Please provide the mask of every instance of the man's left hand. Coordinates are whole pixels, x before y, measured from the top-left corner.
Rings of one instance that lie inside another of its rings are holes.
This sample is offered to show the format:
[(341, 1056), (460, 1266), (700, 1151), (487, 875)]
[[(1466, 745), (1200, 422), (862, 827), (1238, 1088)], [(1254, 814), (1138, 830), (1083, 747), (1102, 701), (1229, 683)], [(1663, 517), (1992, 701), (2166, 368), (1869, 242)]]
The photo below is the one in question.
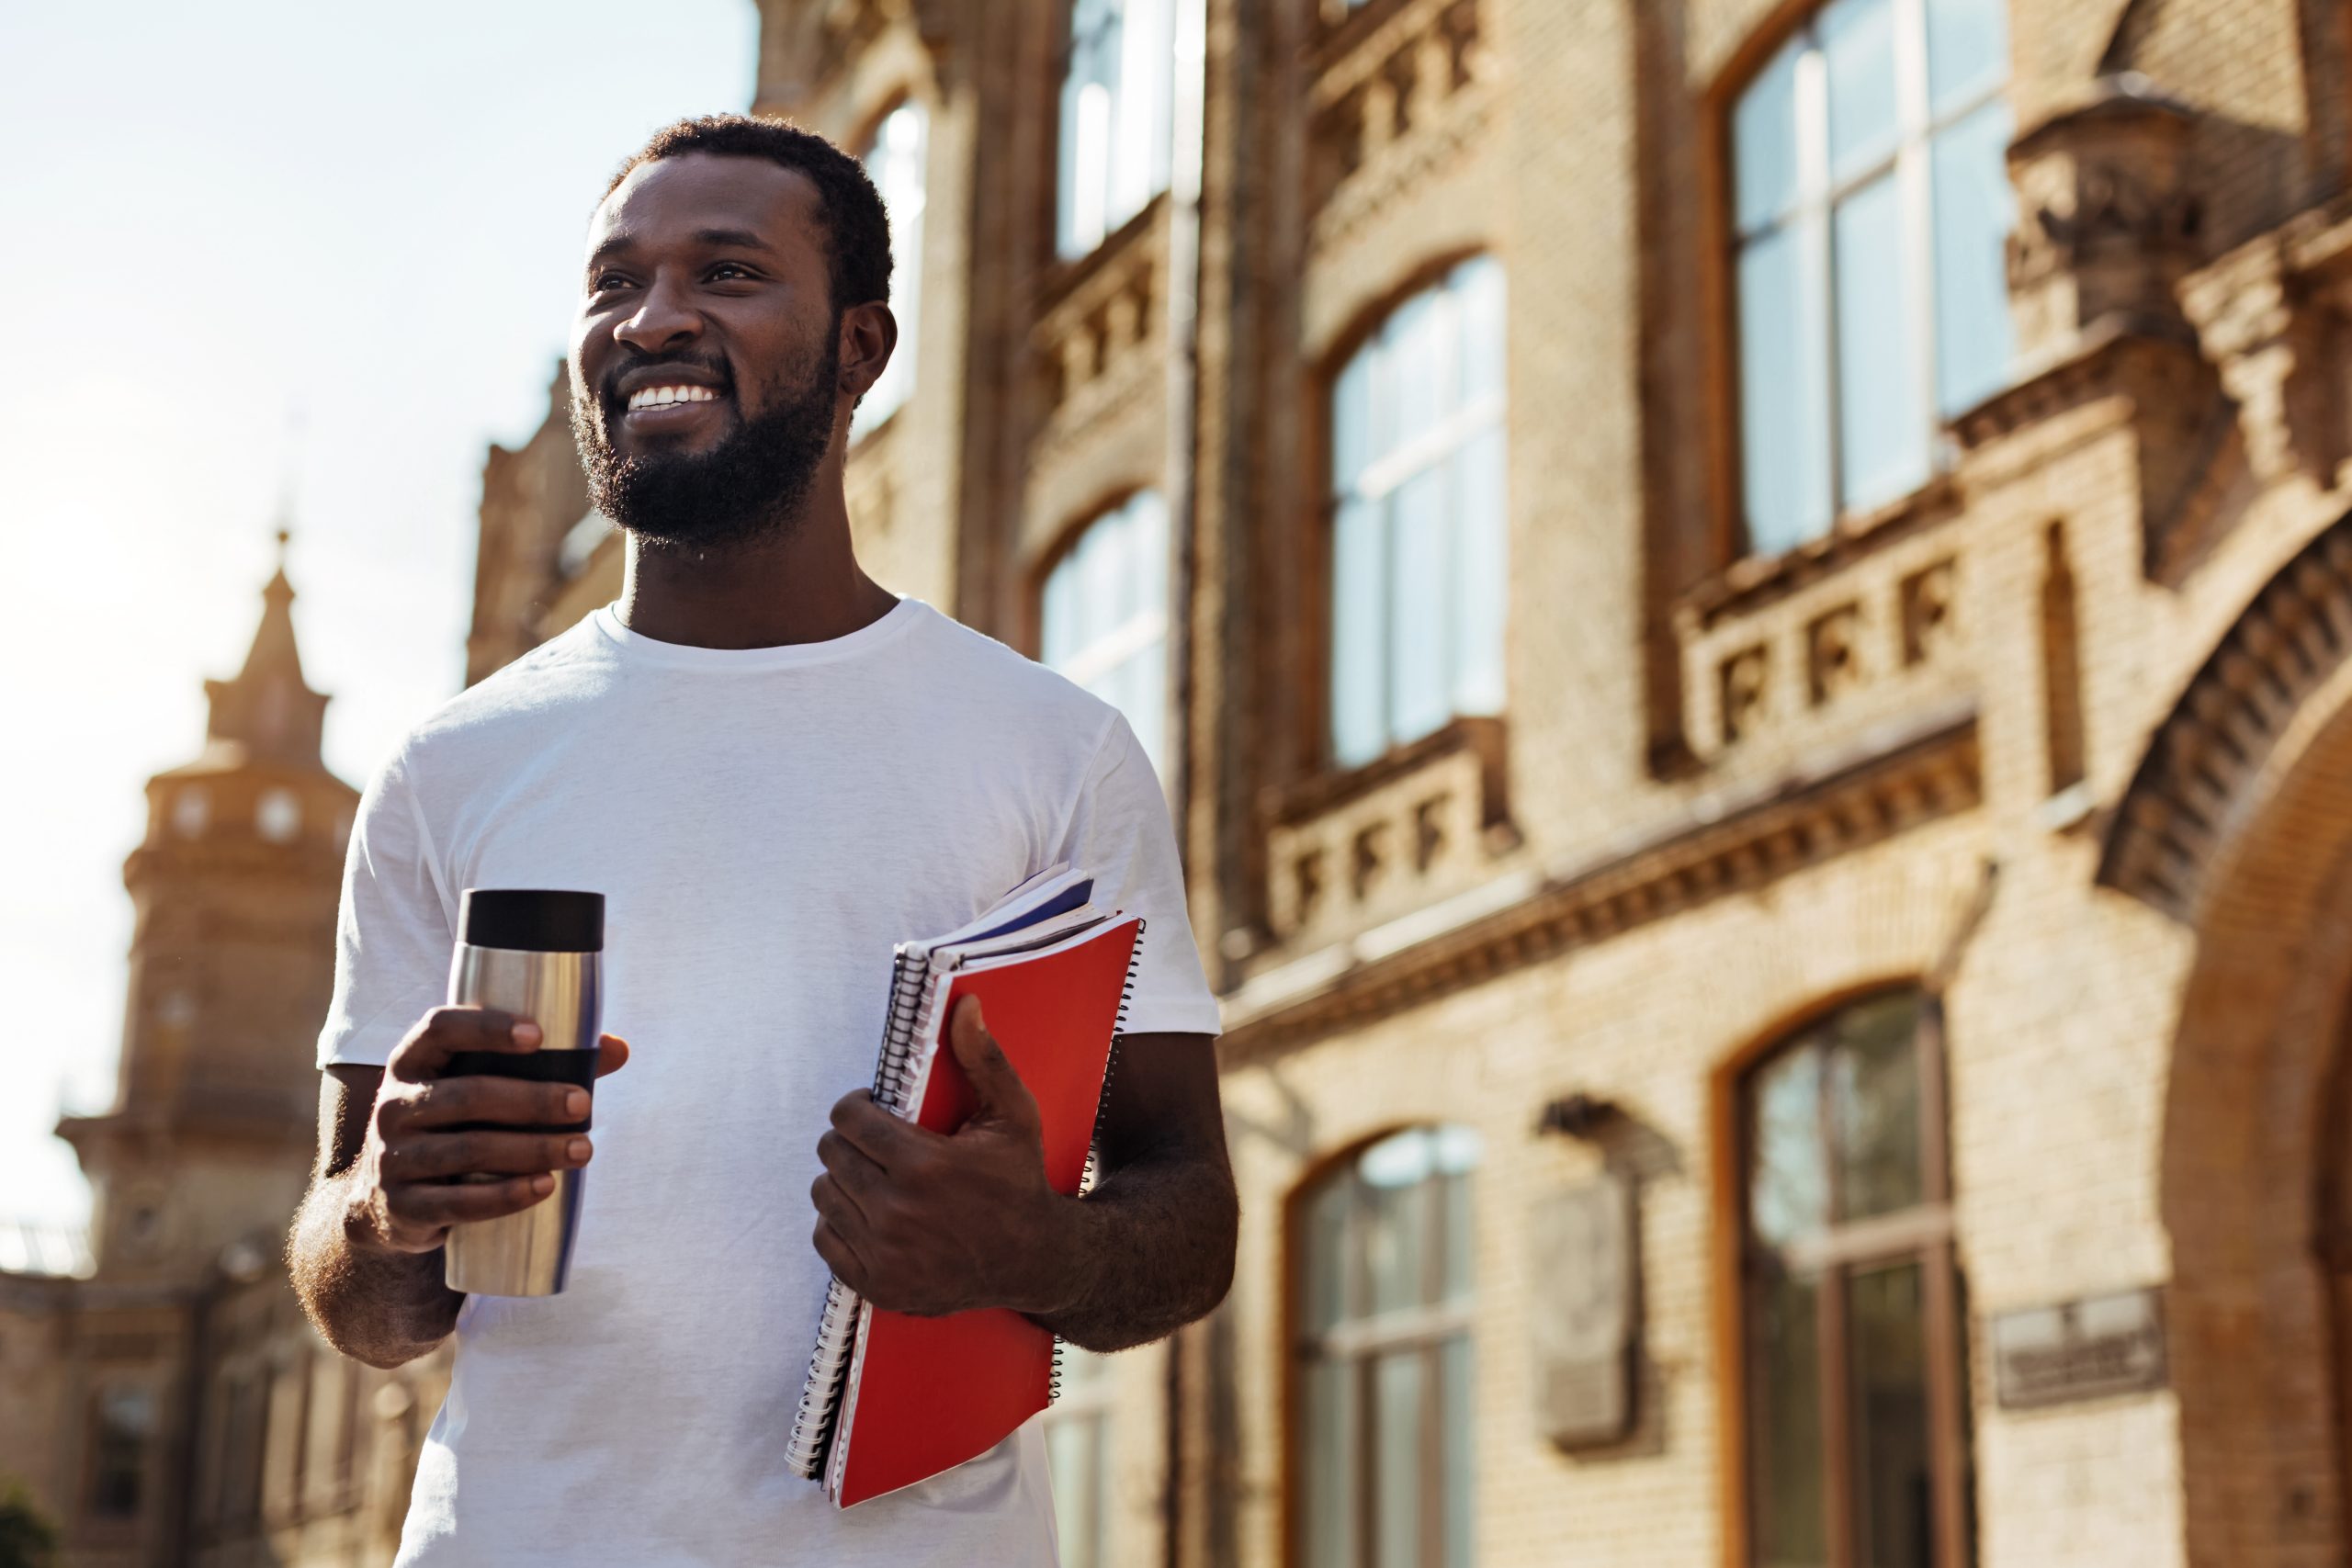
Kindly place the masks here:
[(984, 1025), (978, 998), (960, 1000), (950, 1021), (949, 1044), (972, 1086), (978, 1108), (952, 1135), (933, 1132), (887, 1112), (861, 1089), (838, 1100), (817, 1150), (825, 1168), (810, 1189), (818, 1217), (813, 1245), (835, 1274), (874, 1305), (920, 1315), (936, 1315), (984, 1307), (1006, 1307), (1034, 1314), (1049, 1314), (1068, 1308), (1069, 1208), (1075, 1201), (1053, 1191), (1045, 1176), (1041, 1118), (1035, 1100)]

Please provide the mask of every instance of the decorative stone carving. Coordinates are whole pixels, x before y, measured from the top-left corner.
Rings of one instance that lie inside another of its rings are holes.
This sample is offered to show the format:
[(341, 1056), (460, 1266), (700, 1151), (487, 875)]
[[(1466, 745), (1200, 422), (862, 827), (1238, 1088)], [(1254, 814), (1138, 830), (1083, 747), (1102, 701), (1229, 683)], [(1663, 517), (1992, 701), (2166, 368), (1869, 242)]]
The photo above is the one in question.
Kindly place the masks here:
[[(1321, 921), (1303, 933), (1290, 878), (1277, 878), (1276, 933), (1305, 955), (1253, 977), (1228, 999), (1220, 1055), (1227, 1065), (1394, 1010), (1727, 896), (1751, 892), (1796, 870), (1977, 805), (1983, 787), (1974, 709), (1958, 705), (1928, 712), (1899, 731), (1875, 735), (1855, 751), (1761, 784), (1733, 788), (1692, 803), (1686, 821), (1651, 841), (1597, 863), (1522, 871), (1479, 884), (1474, 911), (1450, 922), (1429, 919), (1444, 908), (1416, 913), (1409, 940), (1391, 937), (1392, 926), (1315, 945), (1310, 938), (1330, 929)], [(1296, 854), (1295, 830), (1276, 829), (1277, 853)]]
[(1329, 244), (1463, 152), (1483, 124), (1483, 103), (1470, 100), (1486, 70), (1478, 0), (1417, 0), (1365, 33), (1339, 28), (1329, 49), (1313, 64), (1312, 114), (1309, 124), (1309, 201), (1317, 215), (1314, 232), (1318, 244)]
[(2090, 101), (2047, 119), (2017, 140), (2008, 152), (2009, 170), (2019, 197), (2020, 222), (2009, 243), (2007, 269), (2020, 362), (2031, 365), (2071, 354), (2086, 328), (2117, 316), (2139, 330), (2177, 333), (2181, 329), (2175, 288), (2197, 262), (2202, 208), (2184, 179), (2191, 112), (2134, 73), (2101, 78)]
[(2212, 858), (2246, 793), (2256, 787), (2272, 748), (2293, 719), (2302, 698), (2352, 657), (2352, 514), (2328, 527), (2289, 561), (2250, 602), (2153, 735), (2142, 762), (2109, 822), (2098, 879), (2184, 921), (2194, 920)]

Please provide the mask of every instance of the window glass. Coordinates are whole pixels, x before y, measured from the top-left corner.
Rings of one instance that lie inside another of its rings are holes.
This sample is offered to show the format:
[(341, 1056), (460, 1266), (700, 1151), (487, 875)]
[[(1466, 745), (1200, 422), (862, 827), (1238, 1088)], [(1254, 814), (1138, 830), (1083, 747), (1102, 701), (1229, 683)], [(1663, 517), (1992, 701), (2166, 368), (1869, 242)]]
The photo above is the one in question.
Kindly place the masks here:
[(1887, 159), (1894, 151), (1899, 129), (1894, 44), (1894, 0), (1834, 0), (1820, 11), (1818, 30), (1827, 78), (1830, 180), (1841, 185)]
[(1138, 211), (1169, 182), (1172, 125), (1172, 0), (1075, 0), (1070, 12), (1069, 55), (1062, 90), (1057, 185), (1057, 245), (1064, 257), (1082, 256)]
[(2007, 101), (1995, 99), (1934, 138), (1931, 150), (1937, 319), (1939, 412), (1950, 419), (2003, 387), (2013, 355), (2013, 334), (2007, 282), (2007, 240), (2015, 221), (2015, 191), (2006, 175), (2006, 152), (2012, 131), (2011, 115)]
[(1767, 1278), (1751, 1296), (1750, 1353), (1751, 1401), (1749, 1447), (1752, 1480), (1753, 1559), (1758, 1568), (1826, 1568), (1828, 1559), (1816, 1291), (1810, 1281), (1777, 1273)]
[(1504, 395), (1506, 389), (1504, 353), (1504, 289), (1501, 265), (1491, 257), (1480, 255), (1464, 263), (1457, 270), (1450, 286), (1460, 306), (1457, 350), (1460, 359), (1460, 398), (1464, 401)]
[(1374, 1421), (1375, 1461), (1373, 1480), (1378, 1568), (1418, 1568), (1421, 1562), (1422, 1467), (1420, 1462), (1425, 1416), (1425, 1352), (1417, 1348), (1384, 1355), (1374, 1363), (1374, 1384), (1376, 1404)]
[(1313, 1365), (1306, 1373), (1305, 1454), (1305, 1496), (1301, 1520), (1305, 1560), (1317, 1568), (1356, 1568), (1358, 1554), (1355, 1523), (1354, 1441), (1360, 1425), (1356, 1398), (1357, 1367), (1351, 1361), (1334, 1360)]
[(1759, 1239), (1778, 1245), (1817, 1231), (1828, 1219), (1827, 1193), (1820, 1130), (1821, 1077), (1819, 1055), (1810, 1050), (1792, 1050), (1781, 1055), (1759, 1071), (1750, 1084), (1751, 1145), (1748, 1188), (1751, 1227)]
[(1999, 87), (2007, 76), (2007, 0), (1926, 0), (1928, 69), (1932, 108), (1939, 118)]
[(863, 161), (883, 201), (888, 220), (893, 262), (889, 305), (899, 328), (899, 338), (888, 366), (860, 402), (853, 420), (852, 437), (879, 424), (904, 403), (913, 386), (920, 320), (923, 227), (926, 201), (927, 113), (922, 106), (910, 100), (885, 116)]
[(1498, 424), (1473, 437), (1455, 458), (1453, 491), (1457, 507), (1451, 602), (1454, 618), (1451, 659), (1453, 677), (1451, 709), (1459, 714), (1500, 714), (1504, 700), (1504, 642), (1500, 633), (1508, 599), (1507, 519), (1504, 506), (1506, 450), (1503, 430)]
[(116, 1387), (101, 1391), (95, 1401), (89, 1510), (99, 1518), (121, 1520), (138, 1517), (144, 1499), (148, 1457), (155, 1428), (156, 1406), (153, 1394), (143, 1387)]
[(1928, 478), (1929, 427), (1922, 403), (1917, 337), (1903, 254), (1902, 212), (1897, 184), (1890, 175), (1871, 183), (1838, 207), (1834, 220), (1839, 414), (1839, 483), (1848, 509), (1861, 510), (1901, 497)]
[(1141, 491), (1089, 525), (1048, 575), (1042, 595), (1042, 660), (1122, 711), (1151, 766), (1165, 786), (1169, 688), (1166, 645), (1168, 626), (1167, 521), (1164, 502), (1155, 491)]
[(1799, 189), (1800, 167), (1797, 151), (1796, 87), (1798, 68), (1805, 53), (1805, 40), (1802, 35), (1783, 47), (1738, 100), (1733, 117), (1736, 226), (1746, 232), (1777, 219), (1793, 208)]
[(1449, 509), (1451, 473), (1446, 467), (1424, 469), (1400, 486), (1392, 498), (1391, 525), (1394, 554), (1390, 577), (1391, 667), (1394, 678), (1390, 718), (1400, 738), (1425, 734), (1444, 725), (1451, 713), (1451, 660), (1448, 656), (1451, 583), (1449, 580), (1455, 533)]
[(1828, 389), (1825, 277), (1816, 221), (1805, 219), (1750, 243), (1739, 259), (1741, 391), (1744, 493), (1750, 547), (1758, 554), (1776, 555), (1826, 529), (1833, 513), (1827, 441)]
[(1920, 1100), (1916, 1038), (1920, 1014), (1915, 995), (1904, 993), (1849, 1010), (1837, 1021), (1834, 1044), (1826, 1054), (1828, 1105), (1837, 1156), (1840, 1220), (1855, 1220), (1899, 1212), (1923, 1201)]
[(1336, 384), (1333, 398), (1333, 429), (1334, 484), (1343, 491), (1353, 489), (1374, 452), (1372, 408), (1373, 355), (1363, 355), (1351, 361)]
[(1334, 528), (1332, 583), (1332, 716), (1334, 753), (1342, 766), (1366, 762), (1379, 754), (1385, 741), (1385, 509), (1375, 502), (1357, 500), (1342, 503)]
[(1342, 369), (1331, 391), (1334, 501), (1331, 576), (1331, 743), (1336, 762), (1351, 767), (1442, 727), (1456, 713), (1499, 713), (1503, 700), (1503, 626), (1508, 590), (1504, 426), (1503, 286), (1499, 266), (1484, 257), (1472, 259), (1395, 309)]
[[(1829, 1568), (1832, 1537), (1850, 1531), (1854, 1562), (1876, 1568), (1965, 1568), (1937, 1559), (1939, 1464), (1967, 1465), (1959, 1440), (1939, 1445), (1930, 1367), (1939, 1356), (1952, 1363), (1951, 1386), (1961, 1386), (1951, 1313), (1928, 1313), (1930, 1269), (1945, 1269), (1943, 1289), (1955, 1292), (1947, 1208), (1933, 1199), (1921, 1126), (1927, 1064), (1935, 1060), (1926, 998), (1907, 988), (1870, 997), (1816, 1021), (1750, 1072), (1742, 1085), (1747, 1148), (1747, 1226), (1743, 1260), (1751, 1562), (1760, 1568)], [(1946, 1412), (1955, 1439), (1962, 1439), (1959, 1412)]]
[(1317, 1568), (1468, 1568), (1473, 1541), (1474, 1358), (1468, 1334), (1473, 1265), (1471, 1187), (1481, 1140), (1469, 1127), (1410, 1128), (1371, 1144), (1301, 1199), (1297, 1224), (1301, 1348), (1297, 1402), (1297, 1560)]
[(1798, 28), (1737, 97), (1730, 116), (1743, 517), (1748, 551), (1773, 556), (1827, 532), (1838, 516), (1891, 502), (1923, 484), (1947, 455), (1938, 437), (1941, 423), (2006, 384), (2012, 362), (2004, 253), (2015, 209), (2007, 171), (2005, 0), (1830, 0)]
[(1474, 1363), (1472, 1345), (1466, 1334), (1446, 1341), (1439, 1352), (1441, 1391), (1443, 1403), (1441, 1434), (1443, 1518), (1443, 1568), (1471, 1568), (1475, 1534), (1475, 1496), (1472, 1484), (1475, 1435)]
[(1932, 1568), (1933, 1523), (1928, 1505), (1933, 1482), (1926, 1348), (1922, 1332), (1925, 1312), (1922, 1270), (1917, 1261), (1857, 1271), (1849, 1284), (1847, 1315), (1851, 1344), (1852, 1449), (1858, 1461), (1855, 1536), (1863, 1561), (1877, 1568)]

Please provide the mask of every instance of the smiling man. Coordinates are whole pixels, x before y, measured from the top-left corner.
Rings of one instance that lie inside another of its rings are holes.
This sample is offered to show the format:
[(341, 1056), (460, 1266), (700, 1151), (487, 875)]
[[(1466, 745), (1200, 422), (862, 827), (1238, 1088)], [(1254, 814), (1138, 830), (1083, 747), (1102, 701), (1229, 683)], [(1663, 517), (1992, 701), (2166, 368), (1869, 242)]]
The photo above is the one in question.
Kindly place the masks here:
[[(1125, 720), (1061, 677), (865, 575), (854, 556), (842, 483), (850, 415), (894, 349), (886, 216), (859, 165), (820, 138), (774, 122), (719, 116), (667, 128), (622, 170), (593, 218), (571, 361), (575, 431), (596, 504), (628, 534), (623, 597), (447, 705), (412, 733), (368, 788), (349, 848), (334, 1005), (322, 1032), (320, 1164), (289, 1241), (297, 1289), (321, 1331), (348, 1355), (395, 1367), (457, 1336), (453, 1385), (426, 1440), (398, 1561), (401, 1565), (1049, 1563), (1055, 1551), (1043, 1443), (1035, 1426), (933, 1482), (839, 1513), (784, 1460), (830, 1269), (879, 1304), (921, 1313), (1008, 1306), (1098, 1351), (1152, 1341), (1211, 1309), (1229, 1283), (1237, 1224), (1213, 1060), (1217, 1012), (1192, 942), (1166, 801)], [(1046, 1186), (1035, 1108), (970, 1006), (953, 1020), (951, 1043), (984, 1091), (985, 1110), (952, 1138), (906, 1129), (852, 1088), (869, 1080), (894, 942), (958, 925), (1036, 870), (1065, 859), (1096, 874), (1098, 901), (1146, 914), (1150, 929), (1100, 1135), (1099, 1183), (1081, 1200)], [(581, 887), (607, 895), (606, 1019), (636, 1044), (607, 1037), (593, 1139), (550, 1131), (581, 1117), (564, 1085), (438, 1075), (456, 1050), (535, 1048), (530, 1021), (441, 1005), (460, 889), (472, 886)], [(464, 1298), (442, 1284), (447, 1227), (541, 1201), (549, 1171), (594, 1160), (568, 1291), (549, 1299)]]

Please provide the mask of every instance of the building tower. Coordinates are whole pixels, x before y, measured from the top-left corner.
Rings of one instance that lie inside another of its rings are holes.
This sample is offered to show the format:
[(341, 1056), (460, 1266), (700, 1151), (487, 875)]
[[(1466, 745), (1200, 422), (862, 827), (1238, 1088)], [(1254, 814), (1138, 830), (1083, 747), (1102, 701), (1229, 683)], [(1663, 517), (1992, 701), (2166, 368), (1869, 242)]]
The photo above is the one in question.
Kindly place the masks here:
[(74, 1148), (94, 1190), (92, 1244), (98, 1277), (128, 1284), (180, 1282), (197, 1276), (231, 1241), (263, 1234), (272, 1248), (300, 1195), (315, 1133), (316, 1082), (311, 1042), (329, 1000), (340, 870), (357, 795), (323, 765), (320, 746), (327, 696), (306, 686), (293, 627), (281, 530), (279, 568), (263, 591), (265, 608), (248, 656), (233, 680), (206, 682), (210, 717), (199, 756), (149, 781), (147, 831), (124, 869), (136, 910), (117, 1103), (102, 1115), (65, 1117), (58, 1131)]

